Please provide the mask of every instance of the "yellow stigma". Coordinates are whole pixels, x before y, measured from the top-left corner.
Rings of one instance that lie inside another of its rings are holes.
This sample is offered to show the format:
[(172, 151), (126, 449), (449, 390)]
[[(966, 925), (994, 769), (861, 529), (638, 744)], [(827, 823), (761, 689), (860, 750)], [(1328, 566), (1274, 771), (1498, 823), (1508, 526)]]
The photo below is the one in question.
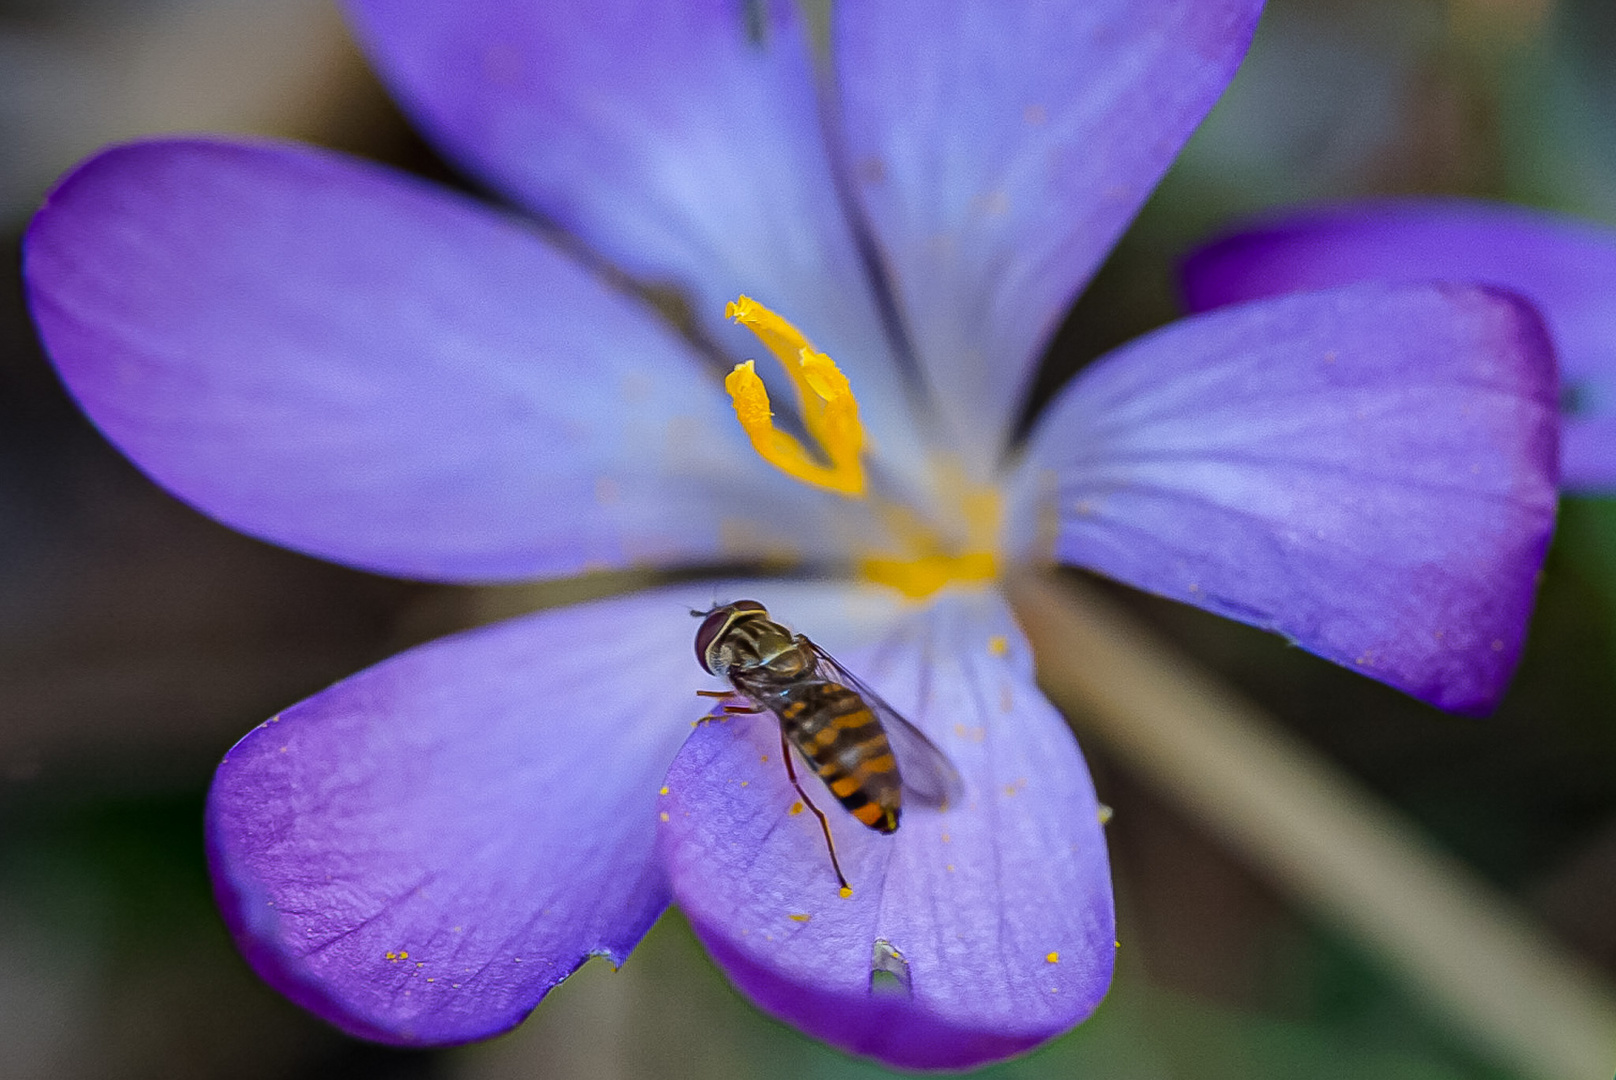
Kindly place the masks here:
[(788, 475), (808, 484), (851, 497), (864, 497), (865, 477), (861, 459), (865, 438), (856, 400), (848, 381), (830, 357), (817, 351), (798, 329), (781, 316), (743, 295), (726, 307), (726, 317), (752, 331), (777, 358), (795, 386), (802, 423), (820, 451), (817, 459), (799, 440), (773, 426), (769, 397), (751, 359), (737, 366), (724, 380), (738, 419), (756, 451), (766, 461)]

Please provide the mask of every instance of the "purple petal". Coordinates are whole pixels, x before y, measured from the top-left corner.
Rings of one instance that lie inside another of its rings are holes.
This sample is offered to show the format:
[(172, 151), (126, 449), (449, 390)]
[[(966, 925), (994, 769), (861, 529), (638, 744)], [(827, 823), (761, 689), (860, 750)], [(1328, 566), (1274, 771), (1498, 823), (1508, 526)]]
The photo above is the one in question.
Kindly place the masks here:
[[(888, 603), (884, 619), (838, 611), (870, 596), (826, 588), (817, 601), (764, 596), (773, 615), (825, 645), (850, 624), (886, 627), (884, 641), (828, 648), (934, 740), (963, 774), (964, 793), (944, 811), (909, 805), (897, 833), (886, 837), (862, 826), (840, 807), (818, 779), (803, 772), (808, 795), (828, 814), (853, 895), (841, 898), (814, 815), (789, 811), (797, 797), (782, 769), (777, 723), (767, 716), (742, 716), (698, 728), (669, 770), (661, 846), (677, 901), (719, 964), (763, 1009), (837, 1046), (903, 1068), (969, 1068), (1028, 1049), (1082, 1021), (1104, 996), (1113, 966), (1114, 917), (1105, 847), (1095, 796), (1081, 756), (1063, 720), (1036, 689), (1029, 650), (1002, 601), (993, 593), (948, 593), (922, 609)], [(872, 979), (872, 964), (893, 973)]]
[(1191, 255), (1182, 269), (1185, 299), (1195, 311), (1266, 296), (1375, 279), (1395, 281), (1456, 280), (1496, 285), (1527, 297), (1539, 308), (1554, 340), (1564, 381), (1577, 393), (1577, 409), (1565, 422), (1561, 464), (1563, 485), (1580, 490), (1616, 488), (1616, 451), (1610, 430), (1616, 422), (1616, 230), (1524, 208), (1458, 200), (1369, 202), (1308, 211), (1229, 236)]
[(1041, 350), (1071, 303), (1230, 79), (1249, 42), (1261, 0), (1085, 0), (1077, 4), (1038, 0), (869, 0), (835, 5), (835, 50), (854, 187), (874, 229), (904, 315), (955, 445), (997, 451), (1014, 422)]
[(627, 271), (645, 280), (674, 283), (687, 291), (697, 323), (738, 356), (759, 356), (756, 340), (723, 320), (725, 304), (745, 292), (792, 320), (848, 373), (887, 455), (912, 454), (915, 437), (867, 279), (835, 188), (821, 130), (807, 35), (790, 0), (550, 0), (458, 0), (454, 3), (345, 0), (360, 38), (391, 88), (437, 144), (523, 205), (538, 210)]
[(29, 298), (44, 341), (74, 396), (109, 438), (164, 487), (231, 526), (303, 551), (388, 573), (441, 580), (511, 578), (648, 562), (663, 564), (820, 550), (818, 500), (757, 464), (714, 377), (659, 321), (589, 276), (521, 226), (419, 182), (329, 154), (288, 146), (185, 141), (137, 144), (108, 151), (67, 178), (33, 222), (25, 246)]
[(692, 692), (705, 682), (691, 660), (692, 620), (679, 600), (666, 590), (546, 612), (423, 645), (360, 673), (262, 724), (231, 750), (217, 772), (206, 816), (215, 889), (231, 930), (258, 973), (289, 997), (350, 1032), (385, 1042), (449, 1044), (491, 1035), (516, 1025), (549, 989), (596, 953), (620, 963), (667, 904), (667, 885), (654, 860), (656, 793), (668, 764), (705, 708)]
[(1513, 297), (1470, 286), (1367, 284), (1255, 303), (1180, 322), (1114, 353), (1074, 380), (1041, 421), (1021, 477), (1023, 523), (1042, 512), (1059, 518), (1053, 553), (1061, 560), (1286, 635), (1307, 649), (1453, 711), (1482, 712), (1496, 703), (1517, 660), (1555, 510), (1555, 380), (1551, 347), (1533, 310)]
[(1616, 409), (1607, 412), (1602, 409), (1598, 415), (1562, 416), (1560, 442), (1560, 480), (1562, 489), (1572, 493), (1599, 494), (1608, 495), (1616, 491)]

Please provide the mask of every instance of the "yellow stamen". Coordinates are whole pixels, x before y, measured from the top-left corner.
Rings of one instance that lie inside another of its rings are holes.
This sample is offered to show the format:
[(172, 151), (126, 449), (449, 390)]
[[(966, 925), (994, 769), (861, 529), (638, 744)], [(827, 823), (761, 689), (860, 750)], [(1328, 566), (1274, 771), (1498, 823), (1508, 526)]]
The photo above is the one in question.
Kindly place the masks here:
[(867, 558), (861, 561), (859, 568), (861, 576), (867, 580), (896, 589), (911, 599), (924, 599), (950, 584), (987, 584), (997, 578), (997, 562), (991, 551), (954, 556), (938, 554), (925, 555), (909, 559)]
[(940, 464), (936, 471), (937, 483), (960, 513), (955, 541), (949, 544), (904, 506), (878, 507), (888, 531), (898, 542), (899, 552), (867, 555), (858, 562), (859, 575), (870, 581), (892, 587), (912, 599), (923, 599), (951, 584), (984, 585), (998, 577), (997, 540), (1001, 517), (1000, 497), (994, 489), (975, 486), (956, 470)]
[(796, 480), (852, 497), (865, 495), (865, 476), (860, 457), (865, 439), (856, 399), (848, 381), (829, 356), (815, 350), (803, 334), (784, 318), (743, 295), (726, 307), (726, 317), (750, 329), (777, 358), (793, 383), (803, 424), (820, 452), (818, 460), (793, 436), (774, 427), (768, 394), (751, 360), (737, 365), (724, 382), (741, 425), (760, 457)]

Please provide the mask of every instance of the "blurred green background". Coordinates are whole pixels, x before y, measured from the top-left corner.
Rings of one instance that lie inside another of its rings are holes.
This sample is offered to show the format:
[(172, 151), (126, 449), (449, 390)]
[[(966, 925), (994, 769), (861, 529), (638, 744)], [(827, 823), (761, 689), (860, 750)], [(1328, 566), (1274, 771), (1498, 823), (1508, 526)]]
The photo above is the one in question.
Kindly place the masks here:
[[(672, 912), (618, 973), (594, 960), (512, 1036), (441, 1053), (394, 1051), (348, 1040), (262, 987), (235, 954), (212, 910), (198, 820), (211, 768), (234, 739), (271, 713), (368, 663), (517, 601), (366, 576), (271, 548), (204, 520), (149, 485), (77, 416), (38, 351), (21, 304), (14, 244), (52, 177), (106, 141), (155, 130), (234, 130), (292, 135), (453, 179), (385, 100), (324, 0), (0, 0), (0, 229), (9, 239), (0, 304), (0, 1078), (140, 1078), (867, 1077), (880, 1073), (763, 1018), (728, 987)], [(1616, 223), (1616, 4), (1608, 0), (1273, 0), (1237, 81), (1067, 323), (1050, 357), (1047, 385), (1107, 348), (1175, 317), (1173, 260), (1206, 233), (1271, 206), (1369, 193), (1441, 192), (1514, 199)], [(1616, 977), (1616, 502), (1574, 499), (1564, 506), (1525, 663), (1502, 710), (1486, 721), (1451, 718), (1235, 624), (1134, 595), (1119, 596), (1528, 911), (1569, 950)], [(985, 1075), (1155, 1080), (1280, 1077), (1493, 1080), (1511, 1076), (1400, 988), (1376, 958), (1300, 909), (1183, 809), (1086, 744), (1111, 825), (1122, 948), (1114, 991), (1094, 1019), (1045, 1049)]]

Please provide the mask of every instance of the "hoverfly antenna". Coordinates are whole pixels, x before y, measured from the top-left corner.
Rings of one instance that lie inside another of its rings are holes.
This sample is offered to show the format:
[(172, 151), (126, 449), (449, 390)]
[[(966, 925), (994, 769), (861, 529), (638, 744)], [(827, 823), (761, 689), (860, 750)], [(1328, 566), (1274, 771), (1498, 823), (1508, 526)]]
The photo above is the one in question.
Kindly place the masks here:
[(695, 618), (702, 618), (708, 613), (693, 608), (689, 610), (689, 615)]

